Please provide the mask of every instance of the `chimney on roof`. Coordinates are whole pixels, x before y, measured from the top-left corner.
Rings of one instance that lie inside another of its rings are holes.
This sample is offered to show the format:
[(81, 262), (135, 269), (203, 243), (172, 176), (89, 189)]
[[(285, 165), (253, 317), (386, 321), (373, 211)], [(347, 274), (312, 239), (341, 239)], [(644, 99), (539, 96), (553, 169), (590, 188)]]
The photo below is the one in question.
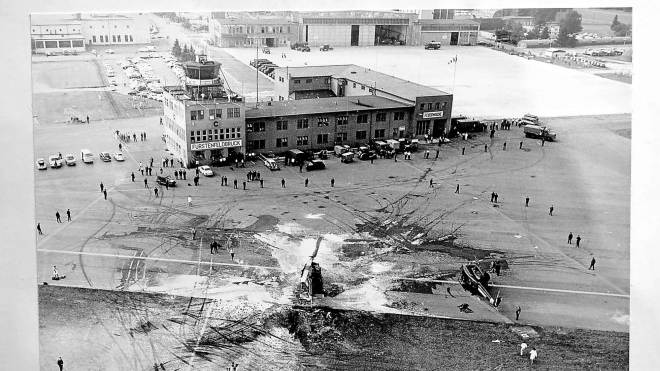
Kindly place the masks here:
[(81, 20), (81, 13), (75, 13), (75, 20)]

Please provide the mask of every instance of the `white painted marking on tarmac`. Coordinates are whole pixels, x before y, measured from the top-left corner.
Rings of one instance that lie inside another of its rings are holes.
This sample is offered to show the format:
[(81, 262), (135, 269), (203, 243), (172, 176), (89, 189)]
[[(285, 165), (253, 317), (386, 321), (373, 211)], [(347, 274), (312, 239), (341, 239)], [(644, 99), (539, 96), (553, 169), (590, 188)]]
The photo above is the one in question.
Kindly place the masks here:
[(326, 214), (307, 214), (306, 218), (311, 219), (322, 219), (321, 217), (325, 215)]
[(134, 259), (171, 262), (175, 262), (189, 264), (194, 264), (226, 266), (241, 268), (260, 268), (272, 270), (283, 270), (279, 267), (258, 266), (252, 265), (242, 265), (227, 263), (221, 263), (209, 261), (196, 261), (177, 259), (172, 259), (149, 257), (141, 257), (137, 258), (133, 256), (112, 254), (95, 253), (75, 251), (67, 251), (43, 249), (37, 249), (38, 252), (47, 253), (82, 255), (117, 258)]

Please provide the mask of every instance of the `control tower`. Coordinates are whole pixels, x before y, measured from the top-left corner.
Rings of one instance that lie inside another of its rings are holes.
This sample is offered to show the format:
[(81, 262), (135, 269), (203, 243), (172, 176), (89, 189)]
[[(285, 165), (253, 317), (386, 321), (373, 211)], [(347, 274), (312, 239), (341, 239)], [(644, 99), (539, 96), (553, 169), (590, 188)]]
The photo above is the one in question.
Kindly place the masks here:
[(225, 89), (223, 79), (219, 75), (221, 64), (217, 62), (207, 60), (207, 55), (201, 54), (197, 56), (197, 61), (183, 62), (183, 68), (185, 72), (184, 88), (192, 100), (209, 100), (229, 97)]

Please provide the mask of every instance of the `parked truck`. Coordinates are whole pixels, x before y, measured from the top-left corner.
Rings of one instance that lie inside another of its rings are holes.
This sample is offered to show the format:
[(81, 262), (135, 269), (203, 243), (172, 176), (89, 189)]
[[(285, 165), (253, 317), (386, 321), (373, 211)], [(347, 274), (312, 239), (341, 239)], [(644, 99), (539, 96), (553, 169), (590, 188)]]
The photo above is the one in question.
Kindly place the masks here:
[(528, 124), (524, 126), (524, 132), (526, 137), (539, 138), (549, 141), (556, 141), (556, 133), (550, 130), (546, 127), (535, 125)]

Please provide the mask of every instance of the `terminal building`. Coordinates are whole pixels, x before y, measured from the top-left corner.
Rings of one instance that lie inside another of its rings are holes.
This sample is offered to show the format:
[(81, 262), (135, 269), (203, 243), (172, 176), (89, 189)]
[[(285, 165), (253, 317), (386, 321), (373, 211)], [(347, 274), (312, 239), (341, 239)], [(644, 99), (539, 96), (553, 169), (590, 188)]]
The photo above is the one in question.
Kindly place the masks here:
[(142, 14), (100, 14), (96, 13), (88, 14), (75, 13), (69, 14), (31, 15), (31, 29), (32, 49), (34, 53), (73, 51), (81, 52), (85, 50), (85, 46), (106, 45), (143, 44), (152, 43), (149, 29), (150, 25), (147, 16)]
[(224, 81), (219, 77), (220, 63), (207, 60), (206, 55), (198, 55), (196, 62), (184, 62), (183, 66), (186, 75), (183, 86), (164, 86), (164, 140), (169, 151), (187, 167), (198, 165), (213, 164), (222, 159), (231, 160), (242, 157), (245, 152), (245, 107), (239, 98), (231, 96), (224, 88)]
[(248, 152), (281, 151), (294, 148), (303, 150), (327, 148), (337, 144), (365, 144), (372, 140), (380, 140), (406, 138), (422, 138), (427, 134), (437, 138), (450, 131), (453, 95), (442, 91), (424, 86), (354, 65), (337, 65), (331, 66), (278, 68), (275, 73), (275, 91), (278, 101), (270, 102), (246, 111), (246, 135)]

